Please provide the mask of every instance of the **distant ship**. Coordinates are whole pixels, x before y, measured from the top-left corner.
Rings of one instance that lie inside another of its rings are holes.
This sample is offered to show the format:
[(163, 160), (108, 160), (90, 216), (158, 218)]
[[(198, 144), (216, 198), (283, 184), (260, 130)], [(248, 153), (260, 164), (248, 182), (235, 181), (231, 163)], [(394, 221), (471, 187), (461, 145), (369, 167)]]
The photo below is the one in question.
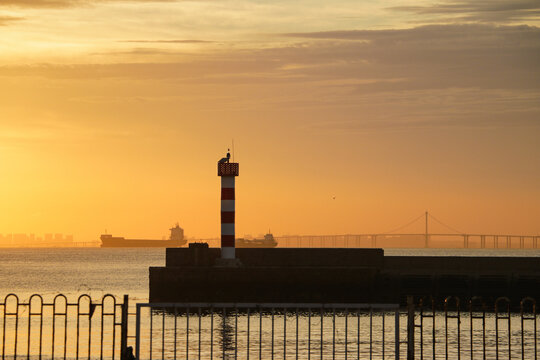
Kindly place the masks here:
[(126, 239), (123, 237), (114, 237), (109, 234), (104, 234), (100, 236), (101, 242), (101, 247), (180, 247), (186, 244), (188, 242), (184, 237), (184, 231), (177, 222), (176, 226), (170, 229), (170, 236), (169, 240), (159, 240), (137, 239)]
[(273, 248), (277, 246), (277, 242), (271, 233), (267, 233), (263, 239), (256, 239), (248, 240), (243, 238), (239, 238), (235, 240), (235, 247), (238, 248)]

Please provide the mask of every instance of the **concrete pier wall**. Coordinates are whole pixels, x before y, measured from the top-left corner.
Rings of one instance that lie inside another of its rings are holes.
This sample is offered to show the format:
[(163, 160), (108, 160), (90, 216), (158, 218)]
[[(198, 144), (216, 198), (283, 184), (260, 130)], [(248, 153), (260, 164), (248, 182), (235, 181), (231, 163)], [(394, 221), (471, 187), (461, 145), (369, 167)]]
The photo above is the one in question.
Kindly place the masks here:
[(440, 297), (458, 296), (464, 301), (473, 296), (483, 296), (488, 303), (502, 295), (515, 300), (530, 296), (540, 299), (540, 258), (506, 257), (410, 257), (384, 256), (383, 249), (237, 249), (237, 255), (243, 266), (230, 268), (213, 266), (220, 255), (219, 250), (197, 245), (188, 248), (167, 248), (166, 267), (150, 267), (150, 302), (157, 302), (372, 302), (376, 303), (403, 302), (407, 295)]

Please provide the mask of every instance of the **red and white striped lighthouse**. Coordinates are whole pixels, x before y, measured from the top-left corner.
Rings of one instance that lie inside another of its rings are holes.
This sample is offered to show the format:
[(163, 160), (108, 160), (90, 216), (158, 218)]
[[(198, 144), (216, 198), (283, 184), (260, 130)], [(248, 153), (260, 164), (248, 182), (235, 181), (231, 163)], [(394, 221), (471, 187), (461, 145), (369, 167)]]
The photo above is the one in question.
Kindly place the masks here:
[(235, 177), (239, 175), (239, 164), (229, 162), (230, 156), (228, 153), (227, 157), (222, 159), (218, 163), (218, 174), (221, 178), (221, 259), (235, 259)]

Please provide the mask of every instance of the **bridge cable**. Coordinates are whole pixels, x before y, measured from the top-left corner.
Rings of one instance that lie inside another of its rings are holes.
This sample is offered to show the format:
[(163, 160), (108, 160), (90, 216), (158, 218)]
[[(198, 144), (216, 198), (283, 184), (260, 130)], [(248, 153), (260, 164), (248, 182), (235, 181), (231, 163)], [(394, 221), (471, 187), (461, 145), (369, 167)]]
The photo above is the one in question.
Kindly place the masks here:
[(430, 213), (428, 213), (428, 216), (434, 220), (441, 225), (445, 227), (450, 230), (451, 230), (457, 233), (462, 235), (465, 234), (465, 233), (454, 228), (446, 224), (439, 220)]
[(387, 234), (395, 232), (409, 226), (410, 225), (414, 223), (420, 219), (425, 217), (425, 214), (422, 214), (413, 220), (407, 223), (406, 224), (387, 232), (380, 233), (381, 235), (383, 234)]

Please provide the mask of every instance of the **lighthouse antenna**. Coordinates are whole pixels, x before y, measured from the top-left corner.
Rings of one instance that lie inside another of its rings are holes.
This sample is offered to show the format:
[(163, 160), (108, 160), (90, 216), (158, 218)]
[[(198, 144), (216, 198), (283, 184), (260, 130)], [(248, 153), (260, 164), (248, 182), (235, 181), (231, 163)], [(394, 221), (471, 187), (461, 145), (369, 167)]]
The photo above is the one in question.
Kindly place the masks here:
[(234, 162), (234, 137), (232, 140), (232, 162)]

